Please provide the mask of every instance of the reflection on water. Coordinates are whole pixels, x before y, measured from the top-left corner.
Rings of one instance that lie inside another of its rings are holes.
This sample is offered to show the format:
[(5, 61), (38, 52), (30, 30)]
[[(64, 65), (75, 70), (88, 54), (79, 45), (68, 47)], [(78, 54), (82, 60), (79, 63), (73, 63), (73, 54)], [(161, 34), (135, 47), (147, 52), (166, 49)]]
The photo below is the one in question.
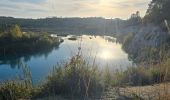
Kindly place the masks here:
[(43, 56), (46, 58), (48, 58), (48, 55), (54, 50), (56, 50), (60, 47), (58, 46), (54, 46), (56, 47), (51, 47), (45, 48), (42, 50), (37, 51), (39, 52), (35, 51), (30, 53), (30, 52), (26, 54), (17, 54), (16, 52), (10, 55), (2, 57), (0, 57), (0, 65), (10, 65), (12, 69), (13, 68), (18, 67), (19, 62), (22, 60), (23, 62), (27, 62), (31, 60), (30, 59), (33, 57), (38, 57), (36, 58), (40, 57), (44, 57)]
[(32, 55), (27, 55), (20, 57), (8, 58), (4, 59), (0, 59), (0, 81), (6, 80), (14, 77), (17, 75), (21, 74), (22, 70), (18, 65), (21, 61), (28, 65), (32, 73), (33, 82), (37, 82), (44, 79), (49, 73), (53, 68), (53, 66), (59, 63), (67, 61), (74, 55), (78, 53), (78, 49), (81, 45), (81, 53), (86, 60), (90, 63), (94, 61), (94, 58), (96, 63), (99, 67), (103, 68), (107, 66), (113, 69), (119, 69), (120, 67), (124, 69), (128, 67), (132, 64), (132, 62), (128, 60), (128, 56), (121, 48), (121, 44), (116, 43), (116, 39), (112, 37), (106, 36), (89, 36), (85, 35), (81, 36), (77, 36), (77, 39), (73, 41), (68, 39), (72, 36), (64, 37), (63, 36), (64, 42), (59, 45), (59, 47), (53, 48), (47, 48), (47, 50), (45, 50), (31, 54)]

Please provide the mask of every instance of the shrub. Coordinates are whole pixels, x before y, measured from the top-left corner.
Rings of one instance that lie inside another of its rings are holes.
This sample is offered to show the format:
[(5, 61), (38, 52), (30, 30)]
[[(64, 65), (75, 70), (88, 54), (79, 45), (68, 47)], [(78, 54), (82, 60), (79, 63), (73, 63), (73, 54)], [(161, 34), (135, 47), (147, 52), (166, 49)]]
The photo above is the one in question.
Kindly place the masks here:
[(11, 27), (9, 34), (9, 36), (13, 39), (17, 39), (22, 37), (23, 35), (23, 34), (19, 26), (17, 25), (13, 25), (15, 26)]
[(26, 99), (30, 99), (32, 95), (32, 91), (33, 91), (31, 86), (27, 85), (22, 82), (16, 81), (10, 81), (12, 82), (8, 82), (1, 84), (0, 89), (0, 100), (11, 100)]
[(78, 56), (73, 57), (69, 63), (65, 64), (65, 66), (64, 67), (60, 67), (56, 66), (53, 71), (48, 77), (46, 84), (42, 86), (41, 91), (39, 95), (64, 95), (74, 97), (80, 97), (84, 98), (87, 97), (91, 97), (95, 96), (95, 94), (102, 90), (102, 86), (103, 87), (101, 83), (102, 83), (100, 77), (100, 73), (95, 65), (91, 66), (90, 66), (83, 60), (81, 56), (77, 55)]
[(112, 78), (115, 80), (114, 83), (115, 86), (121, 85), (122, 86), (126, 85), (135, 86), (139, 86), (155, 84), (159, 83), (164, 82), (170, 81), (170, 74), (168, 73), (170, 70), (170, 59), (165, 60), (167, 61), (162, 61), (161, 63), (154, 65), (150, 64), (152, 65), (141, 65), (134, 67), (129, 67), (127, 70), (123, 71), (119, 71), (115, 72)]

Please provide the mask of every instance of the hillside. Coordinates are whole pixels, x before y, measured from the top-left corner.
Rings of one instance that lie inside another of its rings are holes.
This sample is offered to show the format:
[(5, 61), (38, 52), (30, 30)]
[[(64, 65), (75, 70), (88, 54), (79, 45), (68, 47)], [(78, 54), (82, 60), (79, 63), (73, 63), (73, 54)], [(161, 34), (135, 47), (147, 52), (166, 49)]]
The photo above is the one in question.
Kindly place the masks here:
[(59, 18), (55, 17), (53, 18), (35, 19), (14, 18), (12, 17), (0, 17), (0, 30), (4, 30), (12, 25), (18, 24), (23, 30), (24, 31), (43, 32), (45, 31), (50, 33), (65, 34), (94, 34), (115, 33), (116, 23), (117, 20), (121, 20), (119, 19), (106, 19), (98, 17), (80, 18)]

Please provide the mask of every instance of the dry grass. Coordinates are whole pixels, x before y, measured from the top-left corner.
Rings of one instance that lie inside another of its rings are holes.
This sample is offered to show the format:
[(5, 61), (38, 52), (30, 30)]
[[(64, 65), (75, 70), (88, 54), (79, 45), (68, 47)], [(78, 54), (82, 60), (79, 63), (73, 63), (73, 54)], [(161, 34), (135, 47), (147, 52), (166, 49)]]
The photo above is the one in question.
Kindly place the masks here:
[(130, 87), (120, 88), (120, 94), (125, 96), (138, 99), (145, 100), (170, 100), (170, 83), (161, 83), (163, 84), (158, 84), (146, 86), (142, 86)]

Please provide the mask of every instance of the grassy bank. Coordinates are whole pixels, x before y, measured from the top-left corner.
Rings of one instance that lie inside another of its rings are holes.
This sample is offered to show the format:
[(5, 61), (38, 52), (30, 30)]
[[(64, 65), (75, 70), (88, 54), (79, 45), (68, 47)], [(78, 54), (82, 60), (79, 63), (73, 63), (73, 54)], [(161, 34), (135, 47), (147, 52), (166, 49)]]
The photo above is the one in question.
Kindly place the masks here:
[[(1, 84), (0, 87), (0, 98), (7, 100), (11, 100), (11, 97), (13, 100), (24, 99), (32, 99), (56, 97), (61, 97), (67, 99), (93, 99), (102, 98), (102, 95), (111, 88), (115, 88), (113, 93), (121, 93), (121, 88), (123, 88), (131, 86), (141, 86), (157, 84), (162, 83), (169, 82), (170, 78), (170, 74), (168, 73), (170, 70), (170, 59), (166, 60), (166, 61), (161, 63), (161, 64), (147, 66), (131, 67), (124, 71), (117, 71), (119, 70), (113, 71), (113, 72), (106, 68), (105, 70), (100, 70), (95, 64), (95, 62), (91, 65), (83, 59), (80, 55), (75, 55), (77, 56), (72, 57), (72, 59), (63, 66), (55, 66), (53, 70), (49, 75), (44, 83), (35, 87), (31, 85), (31, 79), (30, 77), (26, 77), (21, 81), (22, 80), (9, 81)], [(28, 70), (26, 66), (25, 65), (23, 72), (24, 71), (26, 75), (23, 76), (28, 76), (30, 75)], [(121, 95), (116, 94), (119, 96)], [(135, 94), (134, 97), (135, 99)]]
[[(88, 65), (88, 64), (81, 56), (77, 55), (73, 57), (72, 58), (68, 63), (67, 63), (63, 66), (55, 66), (52, 73), (49, 74), (46, 81), (42, 84), (36, 87), (32, 87), (32, 84), (29, 83), (31, 82), (27, 80), (23, 81), (12, 81), (1, 84), (0, 91), (0, 97), (6, 99), (11, 100), (8, 98), (19, 99), (33, 99), (50, 97), (59, 96), (66, 98), (75, 98), (80, 99), (87, 98), (91, 98), (95, 99), (95, 98), (100, 96), (100, 95), (104, 90), (105, 85), (102, 80), (103, 79), (101, 71), (94, 65)], [(28, 79), (27, 77), (23, 79)]]
[(73, 57), (69, 63), (65, 64), (65, 66), (58, 67), (58, 66), (54, 68), (53, 72), (48, 76), (47, 81), (44, 85), (42, 85), (40, 92), (38, 95), (42, 96), (61, 95), (71, 98), (76, 98), (74, 97), (83, 98), (89, 98), (87, 97), (95, 98), (95, 96), (99, 93), (103, 91), (103, 86), (101, 76), (100, 76), (101, 74), (96, 65), (91, 66), (79, 56), (78, 55), (74, 57)]

